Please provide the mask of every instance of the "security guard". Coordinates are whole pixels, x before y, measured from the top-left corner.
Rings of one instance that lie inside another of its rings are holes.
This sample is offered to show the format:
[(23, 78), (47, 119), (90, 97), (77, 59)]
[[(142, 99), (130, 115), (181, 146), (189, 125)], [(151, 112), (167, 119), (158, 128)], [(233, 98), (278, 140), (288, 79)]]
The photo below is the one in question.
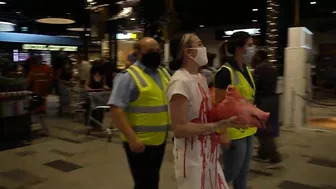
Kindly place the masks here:
[(108, 103), (111, 105), (112, 114), (112, 118), (116, 126), (121, 132), (121, 137), (135, 184), (134, 189), (158, 189), (159, 183), (160, 169), (164, 155), (166, 143), (167, 133), (170, 124), (170, 120), (167, 101), (165, 95), (165, 90), (169, 82), (170, 76), (166, 69), (160, 66), (161, 60), (160, 48), (158, 42), (152, 38), (145, 37), (139, 41), (140, 51), (139, 60), (125, 71), (117, 76), (114, 82), (114, 86)]
[[(222, 101), (225, 97), (225, 92), (228, 85), (232, 85), (236, 87), (240, 94), (253, 103), (255, 92), (255, 84), (251, 73), (245, 63), (249, 63), (254, 53), (254, 49), (253, 40), (249, 34), (245, 32), (237, 32), (232, 35), (226, 44), (227, 52), (233, 55), (232, 59), (226, 63), (219, 69), (215, 75), (214, 88), (215, 86), (215, 102), (216, 104)], [(251, 127), (247, 129), (240, 129), (230, 128), (225, 131), (221, 131), (221, 141), (224, 147), (224, 151), (223, 155), (224, 159), (224, 172), (227, 182), (233, 181), (233, 185), (234, 189), (247, 189), (247, 177), (249, 170), (249, 166), (252, 155), (253, 145), (253, 136), (258, 129)]]

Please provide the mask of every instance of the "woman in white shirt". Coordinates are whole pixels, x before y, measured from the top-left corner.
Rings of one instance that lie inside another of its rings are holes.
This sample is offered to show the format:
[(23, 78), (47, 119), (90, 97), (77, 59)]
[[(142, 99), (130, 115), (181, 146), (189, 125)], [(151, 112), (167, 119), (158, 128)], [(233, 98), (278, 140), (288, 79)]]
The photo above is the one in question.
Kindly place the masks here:
[(219, 135), (215, 132), (218, 129), (226, 129), (227, 125), (238, 128), (244, 128), (247, 126), (241, 125), (235, 125), (230, 123), (236, 119), (235, 117), (215, 123), (209, 123), (209, 119), (208, 112), (211, 108), (211, 101), (206, 79), (198, 72), (199, 68), (207, 64), (207, 51), (202, 42), (195, 34), (190, 33), (177, 36), (170, 41), (170, 50), (173, 60), (170, 64), (170, 68), (176, 71), (171, 80), (166, 92), (166, 96), (169, 103), (169, 108), (172, 121), (172, 126), (175, 138), (174, 143), (175, 176), (177, 180), (178, 189), (192, 189), (196, 188), (211, 189), (228, 189), (222, 170), (218, 161), (219, 156), (221, 152), (220, 149)]

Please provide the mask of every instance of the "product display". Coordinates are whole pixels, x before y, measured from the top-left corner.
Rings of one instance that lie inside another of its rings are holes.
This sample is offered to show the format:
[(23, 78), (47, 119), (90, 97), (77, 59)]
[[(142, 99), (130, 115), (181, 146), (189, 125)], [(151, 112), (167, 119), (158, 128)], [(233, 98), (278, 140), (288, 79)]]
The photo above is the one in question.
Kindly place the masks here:
[(237, 116), (237, 123), (249, 125), (255, 127), (263, 127), (264, 123), (269, 119), (270, 113), (264, 112), (256, 107), (256, 106), (250, 103), (243, 97), (239, 93), (236, 88), (231, 85), (227, 88), (225, 99), (220, 103), (213, 108), (209, 113), (212, 122), (214, 122), (230, 118), (230, 117)]

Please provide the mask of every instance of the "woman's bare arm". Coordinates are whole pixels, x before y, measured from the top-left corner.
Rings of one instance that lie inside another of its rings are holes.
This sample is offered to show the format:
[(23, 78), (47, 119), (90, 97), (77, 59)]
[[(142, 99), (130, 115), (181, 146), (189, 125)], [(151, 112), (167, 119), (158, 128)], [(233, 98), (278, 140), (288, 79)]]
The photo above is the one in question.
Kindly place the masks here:
[(180, 94), (174, 94), (171, 99), (169, 104), (170, 108), (170, 113), (172, 122), (172, 126), (175, 137), (178, 138), (188, 137), (195, 136), (208, 132), (214, 131), (217, 127), (216, 123), (214, 123), (202, 124), (189, 122), (187, 117), (188, 113), (189, 104), (188, 99), (184, 96)]
[(85, 83), (85, 90), (88, 91), (93, 90), (89, 87), (90, 85), (90, 80), (86, 80)]

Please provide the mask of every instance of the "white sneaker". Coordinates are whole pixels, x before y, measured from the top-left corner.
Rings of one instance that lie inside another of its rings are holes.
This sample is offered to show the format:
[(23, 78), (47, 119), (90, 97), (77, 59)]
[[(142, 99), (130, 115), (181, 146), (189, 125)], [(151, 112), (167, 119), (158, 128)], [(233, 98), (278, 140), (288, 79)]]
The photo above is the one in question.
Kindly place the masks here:
[(271, 163), (265, 164), (265, 168), (270, 169), (279, 169), (284, 167), (284, 166), (283, 162), (278, 162), (280, 163)]

